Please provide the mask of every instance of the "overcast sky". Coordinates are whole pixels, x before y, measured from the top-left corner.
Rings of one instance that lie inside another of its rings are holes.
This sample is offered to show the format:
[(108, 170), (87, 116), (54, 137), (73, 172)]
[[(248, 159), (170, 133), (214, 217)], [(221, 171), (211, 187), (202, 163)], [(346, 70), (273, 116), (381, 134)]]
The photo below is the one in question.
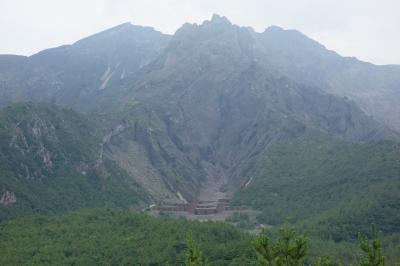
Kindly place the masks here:
[(130, 22), (137, 25), (151, 26), (165, 33), (173, 33), (185, 22), (199, 23), (210, 18), (213, 12), (227, 17), (232, 23), (244, 26), (250, 26), (259, 32), (271, 25), (277, 25), (287, 29), (297, 29), (331, 49), (345, 56), (354, 56), (362, 60), (378, 64), (400, 64), (400, 0), (211, 0), (66, 0), (0, 0), (0, 54), (9, 53), (13, 54), (30, 55), (43, 49), (72, 43), (81, 38), (124, 22)]

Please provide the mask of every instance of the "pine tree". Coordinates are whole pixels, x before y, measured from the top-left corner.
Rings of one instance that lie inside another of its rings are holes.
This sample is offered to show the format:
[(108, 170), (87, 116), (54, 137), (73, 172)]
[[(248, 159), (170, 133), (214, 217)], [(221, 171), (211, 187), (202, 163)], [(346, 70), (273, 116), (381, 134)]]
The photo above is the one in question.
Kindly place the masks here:
[(376, 227), (374, 223), (371, 226), (371, 236), (372, 238), (370, 242), (367, 237), (363, 236), (360, 233), (359, 236), (360, 248), (365, 254), (361, 255), (360, 258), (360, 266), (384, 266), (385, 262), (384, 258), (382, 254), (382, 250), (380, 241), (378, 240)]
[(297, 238), (295, 238), (295, 232), (293, 228), (284, 227), (279, 230), (280, 237), (274, 244), (268, 235), (266, 230), (263, 230), (260, 235), (255, 238), (252, 243), (254, 248), (256, 252), (257, 260), (257, 265), (270, 266), (296, 266), (301, 265), (301, 260), (305, 257), (307, 249), (307, 241), (304, 236), (300, 236)]
[[(189, 235), (186, 242), (187, 242), (187, 246), (185, 254), (185, 266), (203, 266), (202, 255), (202, 254), (199, 248), (193, 239), (192, 234), (189, 234)], [(206, 261), (206, 266), (208, 263), (208, 261)]]

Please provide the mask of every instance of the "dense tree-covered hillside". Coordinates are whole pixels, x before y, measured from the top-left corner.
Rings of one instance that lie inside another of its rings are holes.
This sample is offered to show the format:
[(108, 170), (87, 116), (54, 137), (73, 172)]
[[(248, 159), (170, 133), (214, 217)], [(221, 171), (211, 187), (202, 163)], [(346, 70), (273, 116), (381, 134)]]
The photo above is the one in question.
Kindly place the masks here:
[(364, 144), (344, 142), (326, 135), (314, 132), (307, 132), (300, 137), (290, 141), (278, 142), (271, 146), (269, 153), (253, 172), (254, 177), (249, 185), (238, 192), (235, 199), (238, 204), (246, 204), (262, 211), (259, 220), (264, 223), (275, 225), (287, 222), (303, 224), (306, 229), (324, 239), (338, 241), (356, 239), (358, 230), (367, 233), (371, 223), (376, 223), (382, 231), (388, 234), (399, 232), (400, 197), (398, 191), (400, 191), (400, 144), (392, 141), (383, 141)]
[(111, 209), (106, 210), (84, 210), (60, 216), (38, 216), (10, 221), (0, 225), (0, 246), (1, 252), (0, 265), (20, 265), (29, 263), (45, 265), (166, 265), (169, 261), (170, 265), (183, 265), (186, 239), (190, 232), (198, 243), (205, 256), (215, 265), (251, 265), (254, 257), (248, 235), (229, 225), (222, 223), (205, 223), (165, 218), (154, 218), (146, 215)]
[[(139, 265), (183, 265), (186, 259), (188, 246), (194, 245), (201, 252), (203, 259), (208, 261), (210, 265), (256, 265), (256, 253), (251, 244), (253, 236), (230, 225), (219, 222), (198, 222), (162, 217), (156, 218), (144, 214), (116, 209), (85, 209), (78, 211), (60, 215), (34, 216), (15, 219), (0, 223), (0, 246), (1, 252), (0, 261), (1, 265)], [(306, 265), (357, 265), (361, 254), (358, 243), (340, 243), (322, 242), (313, 238), (305, 238), (307, 245), (302, 261)], [(383, 253), (388, 266), (400, 260), (399, 252), (400, 246), (399, 235), (390, 238), (379, 235), (379, 240), (383, 242)], [(278, 248), (282, 229), (273, 229), (269, 233), (270, 245), (273, 241)], [(334, 264), (315, 264), (319, 261), (326, 261), (327, 256)], [(268, 243), (262, 241), (258, 243), (258, 251), (263, 244), (267, 249)], [(281, 245), (282, 252), (285, 247)]]
[(114, 206), (127, 207), (140, 204), (148, 199), (145, 191), (123, 170), (114, 162), (101, 157), (101, 142), (89, 120), (74, 111), (44, 104), (17, 104), (0, 110), (0, 219), (29, 213), (56, 212), (88, 206)]

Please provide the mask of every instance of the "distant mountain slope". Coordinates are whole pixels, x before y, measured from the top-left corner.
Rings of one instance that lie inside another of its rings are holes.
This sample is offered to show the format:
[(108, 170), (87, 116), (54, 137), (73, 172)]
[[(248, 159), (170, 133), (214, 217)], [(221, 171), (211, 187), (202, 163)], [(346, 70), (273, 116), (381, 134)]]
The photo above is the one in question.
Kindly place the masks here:
[(109, 88), (118, 87), (125, 78), (131, 77), (144, 65), (153, 59), (169, 40), (169, 36), (156, 31), (148, 27), (133, 26), (128, 22), (105, 31), (83, 39), (73, 44), (45, 50), (30, 57), (19, 57), (4, 55), (0, 55), (0, 104), (6, 104), (10, 102), (27, 101), (44, 101), (56, 104), (66, 105), (78, 110), (89, 110), (94, 108), (97, 98), (107, 94)]
[(100, 139), (96, 135), (89, 120), (70, 110), (57, 108), (51, 105), (37, 104), (17, 104), (0, 110), (0, 219), (17, 215), (42, 212), (57, 212), (77, 208), (93, 206), (122, 206), (126, 207), (140, 204), (148, 199), (145, 191), (124, 171), (113, 162), (106, 159), (100, 160), (99, 156), (100, 146)]
[(284, 30), (278, 27), (274, 26), (268, 28), (260, 35), (260, 39), (264, 46), (268, 61), (278, 70), (283, 74), (299, 82), (320, 88), (326, 92), (341, 96), (345, 96), (354, 101), (365, 111), (379, 121), (400, 132), (400, 106), (398, 103), (400, 100), (400, 65), (384, 65), (380, 66), (360, 61), (355, 58), (343, 57), (332, 51), (327, 50), (324, 46), (310, 39), (301, 33), (295, 30)]
[[(397, 104), (400, 100), (400, 65), (378, 66), (360, 61), (354, 58), (342, 57), (295, 30), (284, 30), (275, 26), (270, 27), (262, 33), (257, 33), (250, 28), (240, 28), (233, 25), (225, 18), (215, 15), (211, 21), (206, 21), (197, 32), (191, 31), (198, 26), (187, 23), (172, 37), (156, 31), (151, 28), (136, 26), (126, 23), (81, 40), (72, 45), (67, 45), (43, 51), (31, 57), (22, 57), (7, 55), (0, 55), (0, 104), (26, 100), (50, 102), (69, 106), (82, 111), (88, 111), (108, 107), (118, 92), (129, 90), (133, 81), (142, 78), (151, 68), (144, 67), (155, 60), (159, 62), (164, 48), (169, 45), (175, 45), (183, 53), (185, 49), (179, 46), (179, 36), (193, 34), (185, 40), (197, 40), (205, 38), (207, 42), (186, 42), (186, 44), (204, 51), (207, 46), (218, 40), (222, 41), (223, 49), (212, 51), (205, 57), (196, 58), (187, 53), (188, 59), (182, 53), (179, 60), (193, 60), (189, 63), (199, 70), (209, 62), (219, 65), (218, 71), (225, 67), (227, 71), (234, 68), (225, 61), (218, 61), (224, 54), (228, 54), (237, 60), (255, 60), (276, 76), (285, 76), (296, 82), (322, 90), (355, 101), (360, 108), (382, 123), (398, 131), (400, 130), (400, 110)], [(173, 63), (174, 58), (168, 58), (166, 64)], [(186, 72), (186, 68), (182, 67), (178, 71)], [(152, 64), (152, 68), (156, 68), (158, 64)], [(189, 79), (194, 77), (184, 76)]]

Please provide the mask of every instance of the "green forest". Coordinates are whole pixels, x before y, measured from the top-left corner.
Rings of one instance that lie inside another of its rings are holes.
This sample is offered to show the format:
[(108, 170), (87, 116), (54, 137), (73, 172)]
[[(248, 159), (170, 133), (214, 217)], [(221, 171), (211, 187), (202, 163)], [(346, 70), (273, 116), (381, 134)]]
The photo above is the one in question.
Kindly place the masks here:
[(81, 209), (83, 210), (57, 215), (38, 215), (10, 220), (0, 224), (0, 265), (204, 265), (351, 265), (394, 265), (399, 258), (395, 249), (387, 249), (387, 241), (396, 242), (398, 252), (400, 236), (395, 239), (385, 238), (373, 228), (372, 234), (360, 235), (355, 243), (323, 245), (304, 235), (297, 234), (294, 229), (286, 226), (262, 230), (256, 234), (250, 234), (231, 225), (219, 222), (203, 222), (163, 217), (155, 218), (147, 214), (118, 209)]
[(400, 231), (400, 196), (398, 192), (400, 188), (400, 147), (398, 142), (387, 141), (373, 142), (366, 144), (350, 143), (332, 139), (314, 132), (306, 134), (294, 140), (274, 144), (269, 153), (256, 169), (253, 180), (250, 184), (235, 195), (235, 204), (240, 205), (249, 205), (262, 212), (258, 218), (259, 222), (270, 225), (278, 225), (286, 222), (295, 224), (311, 235), (316, 236), (324, 240), (337, 242), (344, 241), (355, 241), (358, 232), (369, 233), (371, 223), (376, 223), (381, 231), (388, 235)]

